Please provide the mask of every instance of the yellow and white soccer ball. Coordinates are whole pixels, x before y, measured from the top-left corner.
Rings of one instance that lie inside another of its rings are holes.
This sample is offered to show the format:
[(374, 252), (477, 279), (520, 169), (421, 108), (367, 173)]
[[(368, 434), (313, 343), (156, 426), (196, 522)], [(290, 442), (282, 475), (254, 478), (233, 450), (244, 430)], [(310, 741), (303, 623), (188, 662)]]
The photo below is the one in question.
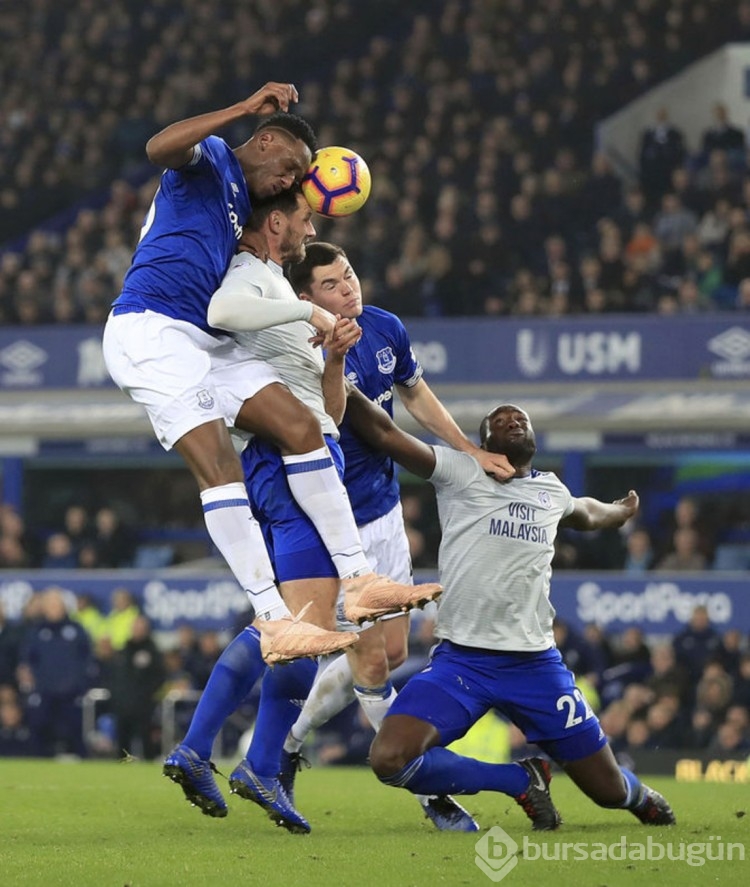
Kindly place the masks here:
[(371, 175), (367, 164), (359, 154), (344, 147), (332, 146), (319, 150), (302, 182), (302, 190), (306, 199), (314, 211), (324, 216), (332, 218), (347, 216), (359, 210), (368, 199), (371, 189)]

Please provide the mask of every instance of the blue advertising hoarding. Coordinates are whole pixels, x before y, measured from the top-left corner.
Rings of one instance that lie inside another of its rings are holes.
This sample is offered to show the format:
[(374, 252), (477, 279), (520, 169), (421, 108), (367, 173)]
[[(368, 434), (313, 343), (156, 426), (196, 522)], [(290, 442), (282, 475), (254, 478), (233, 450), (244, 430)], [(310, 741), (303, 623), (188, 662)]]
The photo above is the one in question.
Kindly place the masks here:
[[(746, 634), (750, 628), (750, 579), (739, 574), (711, 573), (688, 575), (654, 573), (643, 577), (630, 577), (617, 573), (560, 573), (553, 577), (551, 598), (559, 617), (578, 629), (591, 622), (599, 624), (608, 632), (617, 633), (631, 626), (638, 626), (647, 634), (673, 634), (685, 626), (695, 605), (704, 604), (715, 627), (721, 632), (734, 627)], [(156, 631), (172, 631), (185, 622), (200, 630), (231, 631), (239, 614), (247, 609), (247, 597), (228, 573), (191, 575), (149, 571), (91, 572), (9, 571), (0, 575), (0, 603), (9, 619), (18, 619), (26, 603), (33, 593), (54, 585), (66, 592), (72, 605), (75, 594), (89, 594), (107, 613), (112, 590), (125, 587), (133, 594)], [(419, 581), (426, 581), (435, 576), (424, 574)]]
[[(738, 380), (750, 378), (750, 318), (740, 313), (662, 317), (647, 315), (606, 315), (595, 318), (529, 318), (523, 319), (453, 318), (449, 320), (405, 319), (416, 352), (433, 382), (451, 384), (485, 384), (501, 380), (505, 383), (664, 380)], [(101, 355), (101, 328), (88, 326), (60, 327), (6, 327), (0, 331), (0, 390), (11, 391), (42, 389), (91, 389), (113, 387)]]

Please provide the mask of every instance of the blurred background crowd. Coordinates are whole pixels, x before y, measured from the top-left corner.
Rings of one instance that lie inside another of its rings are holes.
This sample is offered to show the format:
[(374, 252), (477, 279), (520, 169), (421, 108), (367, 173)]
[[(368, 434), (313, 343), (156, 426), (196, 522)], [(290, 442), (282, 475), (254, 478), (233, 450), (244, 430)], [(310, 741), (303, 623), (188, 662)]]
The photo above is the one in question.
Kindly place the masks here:
[[(609, 0), (466, 0), (358, 3), (353, 0), (261, 0), (250, 5), (211, 0), (119, 0), (106, 4), (31, 0), (0, 9), (0, 34), (5, 48), (0, 65), (0, 322), (8, 324), (102, 322), (118, 289), (159, 176), (144, 162), (147, 137), (172, 121), (240, 100), (268, 79), (293, 80), (302, 96), (297, 110), (315, 125), (322, 145), (343, 143), (360, 151), (372, 167), (374, 190), (367, 212), (335, 225), (335, 237), (348, 251), (362, 278), (367, 299), (406, 316), (527, 315), (634, 311), (667, 313), (750, 308), (750, 202), (745, 121), (731, 121), (718, 101), (706, 124), (701, 151), (691, 154), (665, 107), (643, 134), (639, 169), (631, 184), (621, 181), (595, 147), (594, 124), (663, 79), (725, 42), (750, 39), (749, 0), (642, 0), (626, 5)], [(223, 132), (232, 145), (249, 137), (248, 125)], [(330, 224), (321, 220), (320, 235), (330, 236)], [(321, 45), (339, 47), (336, 54), (319, 52)]]

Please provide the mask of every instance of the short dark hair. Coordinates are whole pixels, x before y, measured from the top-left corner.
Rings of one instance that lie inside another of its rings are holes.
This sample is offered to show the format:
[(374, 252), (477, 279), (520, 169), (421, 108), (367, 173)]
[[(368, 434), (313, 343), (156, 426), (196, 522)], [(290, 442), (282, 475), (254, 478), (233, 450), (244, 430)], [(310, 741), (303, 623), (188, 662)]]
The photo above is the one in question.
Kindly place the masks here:
[(318, 148), (317, 136), (309, 123), (303, 118), (294, 114), (278, 111), (265, 118), (255, 129), (256, 134), (264, 129), (271, 128), (283, 129), (294, 137), (304, 142), (308, 147), (313, 155), (317, 152)]
[(272, 211), (278, 210), (289, 216), (298, 208), (298, 196), (302, 193), (299, 185), (294, 185), (292, 188), (282, 191), (277, 194), (267, 198), (253, 201), (251, 214), (246, 223), (247, 227), (255, 231), (259, 230)]
[(347, 260), (346, 254), (342, 248), (327, 242), (316, 241), (307, 245), (305, 259), (289, 268), (289, 279), (293, 288), (298, 295), (302, 292), (308, 291), (312, 280), (313, 272), (316, 267), (330, 265), (340, 257)]

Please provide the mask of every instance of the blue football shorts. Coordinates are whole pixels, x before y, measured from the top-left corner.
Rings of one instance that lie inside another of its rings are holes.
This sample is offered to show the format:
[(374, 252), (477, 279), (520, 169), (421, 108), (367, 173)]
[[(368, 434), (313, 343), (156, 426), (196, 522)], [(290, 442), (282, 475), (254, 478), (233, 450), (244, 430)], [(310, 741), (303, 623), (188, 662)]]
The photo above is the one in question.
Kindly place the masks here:
[[(303, 579), (337, 577), (338, 573), (323, 542), (314, 525), (296, 502), (289, 487), (281, 454), (276, 447), (255, 437), (249, 443), (241, 455), (246, 486), (252, 510), (260, 525), (278, 581), (282, 582)], [(338, 443), (330, 436), (324, 437), (340, 477), (344, 477), (344, 457)]]
[(410, 715), (432, 724), (440, 735), (441, 745), (446, 746), (461, 737), (491, 708), (519, 727), (529, 742), (537, 744), (550, 758), (561, 763), (580, 759), (595, 753), (606, 744), (606, 738), (597, 718), (575, 683), (574, 676), (563, 664), (561, 655), (556, 648), (534, 653), (507, 653), (466, 647), (444, 640), (435, 647), (429, 664), (409, 680), (390, 707), (388, 715)]

